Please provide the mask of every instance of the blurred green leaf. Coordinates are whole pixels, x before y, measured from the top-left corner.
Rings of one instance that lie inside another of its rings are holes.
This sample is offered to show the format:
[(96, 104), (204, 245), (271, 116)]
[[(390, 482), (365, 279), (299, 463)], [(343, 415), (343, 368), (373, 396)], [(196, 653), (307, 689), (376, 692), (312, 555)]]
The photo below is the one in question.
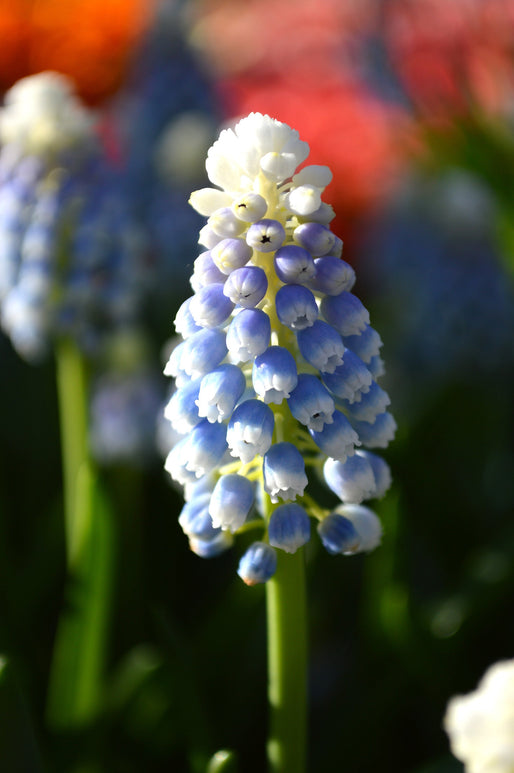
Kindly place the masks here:
[(81, 727), (94, 720), (102, 704), (102, 683), (111, 595), (114, 554), (114, 533), (112, 516), (109, 505), (92, 470), (85, 464), (81, 469), (77, 485), (76, 536), (66, 591), (65, 604), (57, 629), (49, 687), (47, 710), (47, 719), (52, 728), (62, 730)]

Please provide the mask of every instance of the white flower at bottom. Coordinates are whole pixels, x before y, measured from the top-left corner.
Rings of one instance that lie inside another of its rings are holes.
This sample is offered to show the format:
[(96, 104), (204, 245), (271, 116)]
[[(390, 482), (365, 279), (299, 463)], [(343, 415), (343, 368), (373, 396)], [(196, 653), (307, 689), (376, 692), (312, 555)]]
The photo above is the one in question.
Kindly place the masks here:
[(444, 727), (449, 736), (452, 753), (465, 764), (466, 773), (512, 773), (514, 769), (514, 660), (499, 662), (489, 668), (475, 692), (462, 696), (456, 696), (450, 700), (444, 720)]

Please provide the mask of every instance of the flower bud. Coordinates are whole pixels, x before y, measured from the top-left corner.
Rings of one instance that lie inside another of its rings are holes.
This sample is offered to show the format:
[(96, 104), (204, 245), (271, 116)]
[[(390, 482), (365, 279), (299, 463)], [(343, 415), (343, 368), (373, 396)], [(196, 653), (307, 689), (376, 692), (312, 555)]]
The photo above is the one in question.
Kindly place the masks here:
[(237, 572), (243, 581), (250, 586), (266, 582), (273, 576), (276, 570), (277, 559), (276, 554), (273, 548), (267, 544), (262, 542), (254, 542), (241, 558)]
[(275, 220), (269, 219), (263, 219), (253, 224), (248, 228), (246, 240), (250, 247), (260, 252), (273, 252), (279, 248), (283, 243), (285, 239), (285, 231), (281, 223)]

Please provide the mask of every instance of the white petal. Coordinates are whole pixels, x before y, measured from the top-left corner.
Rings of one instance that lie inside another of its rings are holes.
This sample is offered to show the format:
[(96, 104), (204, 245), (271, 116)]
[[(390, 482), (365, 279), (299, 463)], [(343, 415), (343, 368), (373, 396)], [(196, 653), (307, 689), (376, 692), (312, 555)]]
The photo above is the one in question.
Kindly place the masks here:
[(232, 197), (225, 192), (212, 188), (204, 188), (192, 192), (189, 202), (193, 208), (203, 216), (209, 216), (218, 209), (223, 207), (230, 206), (232, 202)]
[(318, 165), (309, 165), (301, 170), (300, 172), (293, 177), (293, 183), (296, 185), (310, 184), (319, 188), (324, 188), (332, 181), (333, 175), (329, 167)]

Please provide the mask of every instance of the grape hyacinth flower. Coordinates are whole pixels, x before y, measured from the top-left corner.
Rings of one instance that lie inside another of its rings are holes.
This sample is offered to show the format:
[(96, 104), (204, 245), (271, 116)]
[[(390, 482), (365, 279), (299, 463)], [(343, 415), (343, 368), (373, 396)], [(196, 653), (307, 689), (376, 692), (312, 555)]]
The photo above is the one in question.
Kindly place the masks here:
[[(208, 219), (198, 241), (206, 250), (197, 258), (191, 284), (194, 294), (182, 304), (176, 319), (176, 331), (183, 339), (171, 354), (164, 373), (175, 377), (176, 390), (165, 411), (179, 437), (166, 458), (165, 468), (184, 491), (186, 502), (179, 520), (192, 551), (203, 557), (216, 556), (236, 542), (237, 535), (255, 535), (240, 559), (237, 574), (248, 585), (266, 584), (270, 710), (269, 769), (274, 773), (304, 773), (306, 722), (306, 598), (303, 550), (314, 530), (329, 554), (346, 555), (370, 551), (379, 544), (382, 531), (377, 515), (362, 502), (382, 497), (392, 481), (388, 464), (368, 448), (384, 448), (395, 432), (394, 418), (386, 411), (390, 398), (376, 382), (383, 371), (378, 333), (371, 326), (368, 311), (353, 293), (355, 271), (341, 259), (342, 241), (329, 229), (330, 210), (321, 197), (332, 176), (328, 167), (312, 165), (295, 172), (308, 156), (309, 148), (290, 127), (266, 115), (252, 113), (231, 129), (223, 130), (207, 155), (206, 168), (213, 187), (193, 192), (189, 203)], [(322, 507), (308, 490), (323, 475), (333, 505)]]
[[(276, 567), (269, 550), (293, 551), (310, 538), (304, 517), (317, 519), (319, 534), (330, 553), (355, 553), (371, 549), (380, 539), (369, 539), (369, 519), (351, 519), (337, 507), (362, 507), (362, 501), (383, 496), (391, 480), (386, 462), (365, 449), (384, 448), (395, 433), (387, 393), (378, 385), (380, 338), (370, 324), (369, 312), (353, 292), (355, 270), (341, 258), (342, 242), (316, 214), (324, 207), (321, 197), (332, 176), (328, 168), (314, 165), (295, 171), (307, 159), (308, 147), (293, 129), (270, 117), (253, 112), (233, 129), (224, 130), (209, 151), (205, 168), (214, 187), (193, 192), (189, 203), (208, 219), (199, 241), (208, 248), (196, 258), (192, 286), (195, 293), (180, 307), (175, 329), (184, 339), (173, 352), (164, 372), (175, 377), (177, 389), (165, 411), (175, 430), (186, 435), (178, 451), (172, 448), (166, 467), (181, 485), (213, 474), (217, 482), (211, 494), (212, 540), (225, 530), (233, 535), (260, 527), (262, 535), (242, 560), (238, 574), (251, 584), (268, 580)], [(309, 476), (322, 470), (328, 488), (339, 498), (332, 509), (321, 508), (308, 494)], [(340, 519), (346, 524), (339, 531), (332, 525)], [(347, 538), (329, 536), (346, 530)], [(234, 505), (244, 487), (239, 509)]]

